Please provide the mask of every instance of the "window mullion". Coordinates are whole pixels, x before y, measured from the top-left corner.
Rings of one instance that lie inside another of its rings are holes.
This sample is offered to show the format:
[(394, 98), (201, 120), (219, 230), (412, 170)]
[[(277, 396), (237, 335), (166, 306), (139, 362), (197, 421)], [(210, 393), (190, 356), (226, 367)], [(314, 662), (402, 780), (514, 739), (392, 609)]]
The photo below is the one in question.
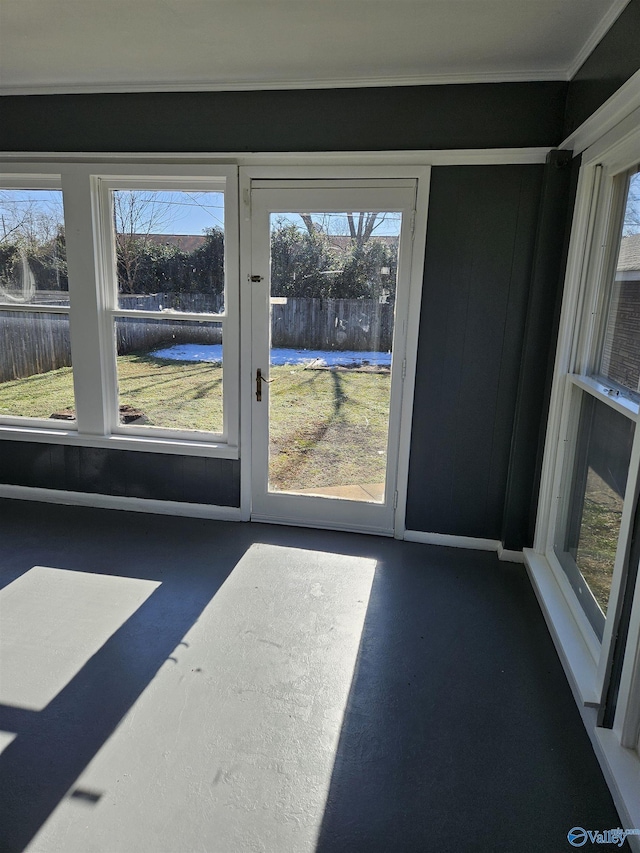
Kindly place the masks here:
[(66, 171), (62, 178), (62, 183), (65, 217), (68, 272), (70, 299), (70, 333), (78, 431), (89, 435), (107, 435), (108, 423), (104, 374), (104, 332), (100, 314), (97, 261), (100, 251), (96, 235), (95, 200), (92, 193), (91, 177), (84, 169)]

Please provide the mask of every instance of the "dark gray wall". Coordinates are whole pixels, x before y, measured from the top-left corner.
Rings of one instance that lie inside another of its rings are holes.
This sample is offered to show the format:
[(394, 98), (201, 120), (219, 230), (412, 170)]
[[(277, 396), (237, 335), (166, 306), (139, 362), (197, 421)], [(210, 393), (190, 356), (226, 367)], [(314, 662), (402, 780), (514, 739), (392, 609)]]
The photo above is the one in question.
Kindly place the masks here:
[(549, 153), (545, 166), (528, 302), (510, 458), (505, 508), (501, 538), (506, 548), (516, 550), (533, 543), (539, 487), (555, 356), (555, 345), (557, 337), (573, 209), (581, 157), (571, 160), (571, 152), (555, 150)]
[[(567, 83), (533, 83), (300, 91), (8, 97), (0, 99), (0, 149), (32, 151), (169, 151), (196, 152), (219, 151), (401, 150), (553, 145), (560, 139)], [(16, 442), (1, 442), (0, 482), (81, 491), (237, 506), (239, 499), (239, 462)], [(509, 421), (496, 423), (497, 435), (482, 437), (505, 455), (510, 442)], [(446, 212), (446, 197), (434, 196), (430, 222), (437, 223)], [(487, 201), (478, 197), (480, 218), (493, 217), (492, 199), (501, 204), (497, 195), (489, 193)], [(503, 186), (502, 172), (485, 171), (485, 185), (490, 188), (494, 178)], [(505, 317), (494, 316), (495, 333), (501, 336)], [(522, 240), (527, 227), (534, 233), (535, 222), (521, 225)], [(518, 361), (510, 367), (517, 377)], [(525, 296), (513, 296), (520, 305)], [(499, 267), (505, 260), (495, 256)], [(417, 385), (421, 394), (422, 376)]]
[[(548, 320), (548, 307), (539, 314), (540, 297), (530, 306), (532, 271), (542, 268), (540, 292), (558, 294), (560, 260), (556, 249), (536, 267), (534, 257), (541, 226), (538, 217), (545, 167), (539, 166), (434, 168), (433, 172), (415, 413), (412, 438), (407, 525), (412, 529), (490, 538), (508, 537), (510, 548), (530, 543), (530, 504), (535, 501), (538, 442), (531, 440), (546, 418), (546, 398), (524, 392), (523, 343), (528, 338), (527, 370), (545, 370), (554, 346), (554, 326), (531, 339), (531, 322), (538, 333)], [(392, 150), (556, 146), (573, 123), (581, 121), (639, 66), (617, 54), (629, 38), (624, 28), (634, 24), (640, 0), (634, 0), (570, 85), (563, 82), (266, 92), (184, 93), (8, 97), (0, 99), (0, 150), (151, 152)], [(236, 506), (239, 501), (239, 462), (14, 442), (0, 443), (0, 482), (83, 491)], [(566, 185), (555, 187), (554, 216), (571, 195)], [(628, 51), (637, 58), (635, 42)]]
[(85, 447), (56, 445), (32, 442), (2, 441), (0, 445), (0, 483), (69, 491), (238, 507), (240, 495), (240, 462), (231, 460)]
[(567, 83), (559, 82), (464, 85), (237, 92), (18, 96), (0, 98), (0, 151), (196, 152), (401, 150), (544, 146), (558, 145), (561, 136)]
[(501, 535), (522, 349), (544, 166), (533, 165), (443, 167), (433, 168), (421, 318), (412, 438), (406, 527), (413, 530), (496, 539)]
[(563, 138), (567, 137), (594, 112), (624, 83), (640, 68), (640, 0), (631, 0), (618, 18), (575, 75), (569, 85), (567, 97), (565, 124)]

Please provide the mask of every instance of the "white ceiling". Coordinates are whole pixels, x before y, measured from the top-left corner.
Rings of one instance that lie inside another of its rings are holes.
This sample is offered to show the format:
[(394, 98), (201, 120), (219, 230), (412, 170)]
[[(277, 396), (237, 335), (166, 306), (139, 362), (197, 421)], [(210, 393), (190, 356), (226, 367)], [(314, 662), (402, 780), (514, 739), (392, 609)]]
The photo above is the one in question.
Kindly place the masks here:
[(620, 13), (629, 0), (0, 0), (0, 94), (64, 92), (239, 89), (569, 79)]

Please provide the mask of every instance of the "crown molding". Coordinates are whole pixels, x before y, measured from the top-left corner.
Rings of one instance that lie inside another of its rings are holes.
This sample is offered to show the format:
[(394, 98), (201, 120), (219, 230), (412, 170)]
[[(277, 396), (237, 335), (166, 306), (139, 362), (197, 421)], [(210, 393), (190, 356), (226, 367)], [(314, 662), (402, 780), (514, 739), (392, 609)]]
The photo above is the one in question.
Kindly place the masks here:
[(570, 81), (575, 75), (629, 3), (631, 0), (615, 0), (606, 12), (587, 40), (566, 70), (567, 78)]
[(366, 88), (489, 83), (537, 82), (558, 81), (565, 82), (569, 79), (567, 69), (562, 67), (555, 67), (544, 70), (536, 69), (517, 71), (470, 73), (466, 72), (439, 74), (323, 79), (283, 80), (259, 80), (216, 82), (189, 81), (146, 84), (131, 82), (107, 83), (88, 85), (69, 85), (63, 84), (0, 86), (0, 96), (54, 95), (73, 94), (107, 94), (136, 93), (246, 91), (293, 90), (345, 88)]

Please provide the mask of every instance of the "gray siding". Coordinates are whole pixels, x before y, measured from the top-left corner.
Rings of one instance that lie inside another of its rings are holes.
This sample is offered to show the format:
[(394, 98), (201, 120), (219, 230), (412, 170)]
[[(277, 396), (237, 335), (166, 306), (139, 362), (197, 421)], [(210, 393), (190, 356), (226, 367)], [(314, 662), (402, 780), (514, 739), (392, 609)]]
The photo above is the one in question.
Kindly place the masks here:
[(0, 98), (0, 150), (21, 151), (178, 152), (317, 151), (448, 149), (497, 147), (552, 146), (560, 143), (567, 82), (535, 82), (494, 84), (240, 92), (13, 96)]
[(511, 444), (542, 179), (544, 166), (435, 167), (432, 176), (418, 359), (418, 372), (412, 432), (407, 517), (407, 527), (412, 530), (497, 539), (501, 536)]
[(574, 76), (568, 87), (564, 139), (593, 113), (622, 85), (640, 68), (640, 0), (631, 0), (606, 34)]
[(160, 500), (238, 507), (240, 495), (240, 461), (177, 455), (13, 441), (1, 441), (0, 446), (0, 483), (50, 489)]

